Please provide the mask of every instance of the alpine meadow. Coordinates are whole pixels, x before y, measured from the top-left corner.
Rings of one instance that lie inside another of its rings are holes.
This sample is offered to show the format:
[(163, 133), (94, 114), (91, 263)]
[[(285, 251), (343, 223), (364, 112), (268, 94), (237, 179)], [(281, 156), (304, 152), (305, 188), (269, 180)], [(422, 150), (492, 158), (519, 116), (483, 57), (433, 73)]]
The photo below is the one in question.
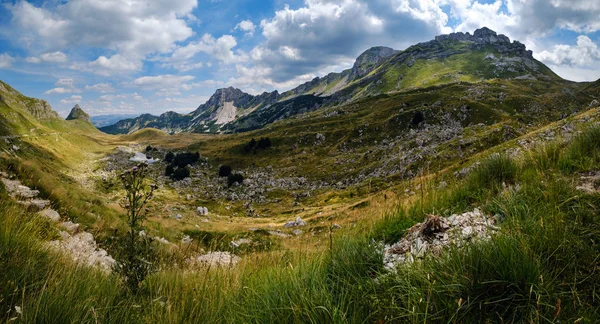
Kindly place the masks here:
[(277, 1), (151, 0), (83, 0), (53, 1), (10, 0), (0, 3), (0, 89), (0, 322), (16, 323), (600, 323), (600, 7), (596, 1), (450, 0), (304, 0)]

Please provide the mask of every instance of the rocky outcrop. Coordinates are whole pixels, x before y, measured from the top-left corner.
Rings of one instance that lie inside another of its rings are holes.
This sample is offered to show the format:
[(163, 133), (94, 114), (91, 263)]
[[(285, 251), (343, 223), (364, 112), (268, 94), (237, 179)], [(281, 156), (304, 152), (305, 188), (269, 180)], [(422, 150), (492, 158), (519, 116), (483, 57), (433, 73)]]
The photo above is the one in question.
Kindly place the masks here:
[(437, 36), (433, 41), (421, 44), (428, 44), (432, 42), (442, 43), (449, 41), (472, 42), (471, 48), (477, 50), (482, 49), (486, 46), (491, 46), (499, 52), (503, 54), (510, 54), (522, 57), (533, 58), (532, 51), (526, 49), (525, 45), (517, 41), (513, 41), (512, 44), (508, 37), (502, 34), (498, 34), (494, 31), (484, 26), (483, 28), (475, 30), (473, 34), (460, 32)]
[(398, 51), (388, 47), (379, 46), (381, 47), (373, 47), (362, 53), (356, 60), (352, 68), (350, 75), (350, 80), (358, 79), (366, 75), (390, 57), (398, 52)]
[(90, 117), (77, 103), (72, 109), (66, 119), (67, 120), (80, 120), (89, 123), (91, 123)]
[(61, 218), (58, 212), (48, 207), (51, 203), (49, 200), (39, 199), (38, 196), (40, 192), (23, 185), (19, 180), (11, 180), (9, 175), (0, 172), (0, 181), (2, 181), (10, 197), (19, 203), (29, 207), (34, 206), (41, 210), (37, 213), (41, 218), (46, 219), (55, 225), (59, 231), (60, 239), (44, 243), (46, 247), (69, 256), (76, 263), (87, 266), (97, 267), (107, 273), (111, 271), (115, 261), (104, 249), (98, 247), (96, 242), (92, 234), (84, 231), (80, 231), (80, 225), (69, 221), (59, 223)]
[(416, 259), (424, 257), (431, 254), (439, 254), (442, 250), (447, 249), (451, 246), (462, 246), (471, 241), (490, 239), (492, 234), (500, 228), (495, 226), (495, 220), (483, 214), (478, 208), (473, 211), (460, 214), (456, 214), (446, 218), (438, 216), (431, 215), (423, 222), (415, 225), (407, 230), (407, 234), (398, 242), (392, 245), (385, 246), (384, 251), (384, 264), (387, 270), (393, 270), (397, 265), (414, 262)]

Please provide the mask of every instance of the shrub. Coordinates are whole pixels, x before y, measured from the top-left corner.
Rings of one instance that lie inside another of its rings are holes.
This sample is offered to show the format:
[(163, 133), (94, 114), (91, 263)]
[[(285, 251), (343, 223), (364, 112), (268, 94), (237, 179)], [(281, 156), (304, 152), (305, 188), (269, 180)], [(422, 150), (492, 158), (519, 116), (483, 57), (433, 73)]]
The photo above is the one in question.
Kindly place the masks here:
[(168, 152), (165, 156), (164, 160), (168, 163), (171, 163), (173, 160), (175, 156), (173, 152)]
[(170, 164), (168, 165), (167, 166), (165, 172), (165, 176), (171, 176), (174, 172), (174, 166)]
[(503, 183), (513, 183), (517, 175), (518, 167), (516, 163), (508, 156), (504, 154), (494, 154), (486, 159), (478, 166), (472, 172), (467, 180), (467, 181), (471, 188), (490, 188), (490, 186), (499, 185)]
[(147, 172), (147, 164), (143, 163), (125, 172), (120, 176), (123, 185), (126, 191), (126, 195), (123, 199), (121, 206), (127, 210), (127, 224), (129, 229), (125, 237), (122, 238), (123, 244), (119, 245), (123, 250), (120, 254), (115, 266), (115, 271), (120, 274), (126, 286), (131, 293), (136, 293), (145, 279), (153, 270), (153, 266), (150, 260), (150, 256), (151, 252), (149, 242), (146, 238), (139, 235), (147, 213), (146, 204), (152, 197), (157, 186), (153, 184), (149, 186), (145, 185), (144, 182)]
[(221, 165), (219, 169), (219, 176), (222, 177), (228, 177), (231, 173), (232, 169), (230, 166), (226, 165)]
[(249, 143), (247, 143), (244, 147), (244, 151), (247, 152), (262, 150), (271, 147), (271, 139), (268, 137), (262, 137), (257, 141), (256, 139), (252, 138)]
[(238, 173), (233, 173), (228, 176), (228, 187), (230, 187), (235, 183), (242, 184), (244, 179), (242, 175)]
[(600, 159), (600, 126), (594, 126), (585, 130), (570, 143), (564, 155), (559, 160), (559, 165), (560, 169), (567, 172), (588, 170), (596, 167)]
[(190, 176), (190, 172), (188, 168), (185, 167), (181, 168), (178, 167), (178, 168), (174, 170), (174, 171), (171, 175), (171, 179), (177, 181), (183, 180), (185, 178)]
[(271, 142), (270, 138), (266, 137), (267, 138), (260, 138), (257, 144), (257, 148), (260, 149), (265, 149), (271, 146)]
[(149, 152), (153, 150), (152, 146), (148, 145), (145, 150), (147, 152)]

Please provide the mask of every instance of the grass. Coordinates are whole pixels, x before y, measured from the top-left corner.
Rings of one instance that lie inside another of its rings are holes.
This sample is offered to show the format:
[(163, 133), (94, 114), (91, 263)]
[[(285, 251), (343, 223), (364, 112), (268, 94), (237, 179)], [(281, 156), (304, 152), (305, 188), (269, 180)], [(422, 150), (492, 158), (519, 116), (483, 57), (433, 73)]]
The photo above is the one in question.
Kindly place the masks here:
[[(188, 273), (168, 267), (148, 279), (141, 293), (135, 296), (125, 294), (117, 278), (76, 266), (42, 249), (39, 242), (52, 236), (51, 232), (41, 232), (41, 220), (20, 209), (3, 196), (0, 238), (0, 279), (2, 316), (24, 322), (157, 322), (298, 323), (431, 322), (438, 323), (510, 322), (539, 323), (566, 322), (593, 323), (600, 320), (600, 295), (598, 291), (600, 262), (600, 194), (585, 194), (574, 189), (573, 181), (578, 179), (577, 171), (561, 168), (564, 163), (580, 165), (580, 155), (575, 154), (597, 130), (588, 129), (568, 144), (552, 144), (533, 150), (518, 160), (502, 155), (493, 155), (484, 160), (463, 179), (457, 179), (441, 191), (435, 183), (426, 184), (420, 197), (411, 204), (399, 207), (369, 227), (332, 236), (330, 249), (315, 251), (249, 253), (235, 269), (209, 269)], [(370, 239), (395, 241), (412, 225), (430, 213), (445, 215), (471, 210), (476, 207), (502, 220), (500, 232), (491, 240), (445, 251), (440, 255), (398, 268), (397, 272), (383, 275), (380, 250)], [(585, 155), (586, 165), (599, 165), (600, 156)], [(23, 315), (16, 314), (13, 306), (22, 306)]]

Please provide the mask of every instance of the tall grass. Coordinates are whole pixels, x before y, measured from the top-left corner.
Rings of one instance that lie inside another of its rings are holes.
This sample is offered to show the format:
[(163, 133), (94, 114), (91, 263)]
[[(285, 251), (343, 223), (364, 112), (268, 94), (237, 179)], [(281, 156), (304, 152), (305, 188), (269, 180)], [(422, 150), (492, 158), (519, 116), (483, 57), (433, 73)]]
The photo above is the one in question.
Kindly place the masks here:
[[(20, 322), (81, 323), (182, 323), (189, 322), (224, 323), (500, 323), (544, 323), (563, 322), (594, 323), (600, 321), (600, 202), (600, 194), (585, 194), (574, 189), (573, 180), (578, 177), (568, 172), (559, 173), (553, 170), (580, 170), (593, 168), (594, 154), (578, 155), (584, 142), (597, 135), (584, 133), (567, 146), (548, 146), (535, 151), (521, 162), (499, 154), (486, 159), (464, 179), (455, 180), (441, 191), (433, 184), (426, 187), (414, 204), (388, 214), (367, 233), (357, 231), (334, 235), (332, 248), (321, 252), (273, 252), (250, 253), (234, 268), (209, 268), (198, 271), (164, 270), (149, 277), (138, 295), (128, 295), (116, 277), (79, 267), (41, 248), (39, 240), (51, 238), (56, 233), (41, 230), (43, 222), (10, 203), (5, 195), (0, 197), (0, 279), (0, 317), (4, 320), (16, 317)], [(472, 210), (476, 206), (501, 220), (501, 230), (489, 241), (451, 248), (440, 255), (399, 267), (395, 273), (383, 273), (380, 249), (369, 240), (392, 242), (400, 238), (408, 228), (429, 213), (445, 215)], [(23, 315), (16, 314), (15, 306), (22, 307)], [(564, 168), (565, 165), (575, 165), (575, 169)]]

